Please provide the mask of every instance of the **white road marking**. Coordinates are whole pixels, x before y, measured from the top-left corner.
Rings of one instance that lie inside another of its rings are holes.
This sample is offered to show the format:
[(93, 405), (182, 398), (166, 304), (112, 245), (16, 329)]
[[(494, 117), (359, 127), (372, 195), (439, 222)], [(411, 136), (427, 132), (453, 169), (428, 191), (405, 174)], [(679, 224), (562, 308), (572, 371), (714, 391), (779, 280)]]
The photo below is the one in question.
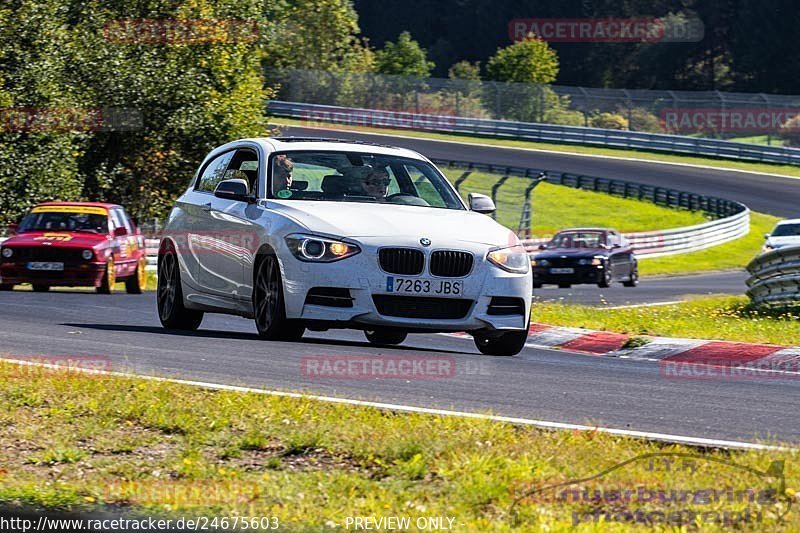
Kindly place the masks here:
[[(739, 441), (725, 440), (622, 429), (608, 428), (522, 418), (439, 409), (370, 401), (270, 390), (197, 381), (91, 369), (70, 369), (70, 371), (77, 371), (85, 373), (172, 383), (209, 389), (236, 392), (262, 394), (272, 396), (314, 400), (324, 402), (375, 408), (385, 410), (487, 420), (557, 430), (571, 430), (597, 432), (613, 435), (705, 447), (781, 451), (790, 451), (794, 448)], [(22, 365), (64, 370), (63, 366), (3, 357), (0, 357), (0, 361)]]

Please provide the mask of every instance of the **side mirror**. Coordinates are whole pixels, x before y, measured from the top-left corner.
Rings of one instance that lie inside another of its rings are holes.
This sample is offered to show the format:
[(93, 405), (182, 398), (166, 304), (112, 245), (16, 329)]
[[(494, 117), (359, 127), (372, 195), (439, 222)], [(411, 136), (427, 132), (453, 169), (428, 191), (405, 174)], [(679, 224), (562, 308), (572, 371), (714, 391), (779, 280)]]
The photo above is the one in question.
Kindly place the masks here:
[(492, 199), (485, 195), (477, 193), (470, 193), (468, 196), (469, 210), (484, 214), (490, 214), (496, 211), (496, 207)]
[(546, 244), (539, 244), (538, 247), (539, 250), (545, 250), (547, 248)]
[(221, 182), (217, 185), (214, 192), (214, 196), (219, 198), (237, 201), (250, 202), (251, 198), (249, 194), (249, 186), (246, 180), (242, 179), (229, 179)]
[(128, 235), (127, 229), (124, 227), (118, 227), (113, 230), (113, 237), (116, 238), (123, 237), (127, 235)]
[(9, 223), (7, 227), (8, 235), (15, 235), (17, 231), (18, 225), (17, 223)]
[(623, 247), (620, 244), (616, 243), (612, 245), (612, 249), (617, 249)]
[(771, 234), (769, 233), (765, 233), (764, 236), (765, 239), (769, 239), (771, 236)]

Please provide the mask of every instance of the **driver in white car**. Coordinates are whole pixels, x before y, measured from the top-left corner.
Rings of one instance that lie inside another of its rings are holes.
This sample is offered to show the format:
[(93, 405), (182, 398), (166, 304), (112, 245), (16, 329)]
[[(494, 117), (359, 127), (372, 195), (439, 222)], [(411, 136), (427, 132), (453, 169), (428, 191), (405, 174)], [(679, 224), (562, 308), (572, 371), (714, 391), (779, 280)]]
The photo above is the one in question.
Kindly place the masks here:
[(377, 202), (385, 202), (389, 185), (391, 180), (387, 171), (385, 168), (377, 167), (370, 172), (364, 175), (361, 180), (361, 185), (367, 196), (372, 196)]

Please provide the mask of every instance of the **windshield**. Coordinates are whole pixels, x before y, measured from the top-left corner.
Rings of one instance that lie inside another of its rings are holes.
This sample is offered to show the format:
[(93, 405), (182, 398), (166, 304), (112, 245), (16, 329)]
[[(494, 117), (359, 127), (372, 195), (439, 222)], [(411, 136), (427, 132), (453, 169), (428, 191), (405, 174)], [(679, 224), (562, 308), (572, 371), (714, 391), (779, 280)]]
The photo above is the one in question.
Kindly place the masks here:
[(23, 218), (17, 230), (19, 233), (35, 231), (75, 231), (108, 234), (108, 220), (106, 215), (68, 211), (59, 211), (37, 212), (35, 210)]
[(297, 151), (272, 155), (270, 178), (270, 197), (287, 200), (316, 200), (404, 205), (464, 210), (464, 206), (445, 178), (430, 164), (417, 160), (370, 153)]
[(606, 244), (605, 235), (603, 232), (568, 232), (557, 234), (547, 245), (548, 248), (599, 248)]
[(800, 224), (781, 224), (776, 227), (772, 235), (777, 237), (790, 236), (800, 236)]

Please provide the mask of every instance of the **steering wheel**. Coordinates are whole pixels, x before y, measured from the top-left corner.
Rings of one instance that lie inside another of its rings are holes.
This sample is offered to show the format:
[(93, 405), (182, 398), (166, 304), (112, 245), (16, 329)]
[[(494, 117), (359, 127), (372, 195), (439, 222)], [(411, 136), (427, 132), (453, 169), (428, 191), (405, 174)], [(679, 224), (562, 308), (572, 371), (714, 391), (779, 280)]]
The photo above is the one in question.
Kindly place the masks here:
[(430, 204), (423, 199), (417, 196), (407, 193), (399, 192), (387, 196), (386, 199), (387, 202), (400, 204), (406, 205), (429, 206)]

